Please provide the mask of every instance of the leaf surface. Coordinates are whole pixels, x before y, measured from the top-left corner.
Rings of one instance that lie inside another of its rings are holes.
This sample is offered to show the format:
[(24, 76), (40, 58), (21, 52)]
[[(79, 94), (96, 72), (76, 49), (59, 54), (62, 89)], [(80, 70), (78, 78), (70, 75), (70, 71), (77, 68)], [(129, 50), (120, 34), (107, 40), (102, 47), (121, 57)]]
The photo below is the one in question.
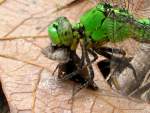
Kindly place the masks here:
[(119, 95), (112, 91), (103, 79), (100, 72), (94, 64), (95, 76), (95, 81), (98, 85), (100, 91), (93, 91), (86, 89), (84, 89), (77, 94), (76, 96), (72, 97), (73, 91), (77, 84), (69, 81), (63, 82), (58, 81), (56, 76), (52, 76), (52, 72), (57, 64), (57, 62), (46, 58), (41, 52), (42, 49), (49, 45), (50, 42), (47, 35), (47, 27), (50, 23), (54, 19), (62, 14), (66, 16), (73, 22), (78, 21), (81, 14), (88, 9), (93, 6), (93, 3), (86, 1), (74, 6), (66, 8), (56, 13), (57, 7), (64, 6), (72, 2), (73, 0), (55, 0), (26, 0), (22, 1), (18, 0), (8, 0), (0, 5), (0, 78), (3, 90), (8, 102), (10, 109), (11, 113), (101, 113), (146, 113), (150, 112), (150, 108), (148, 104), (144, 103), (138, 103), (127, 99)]

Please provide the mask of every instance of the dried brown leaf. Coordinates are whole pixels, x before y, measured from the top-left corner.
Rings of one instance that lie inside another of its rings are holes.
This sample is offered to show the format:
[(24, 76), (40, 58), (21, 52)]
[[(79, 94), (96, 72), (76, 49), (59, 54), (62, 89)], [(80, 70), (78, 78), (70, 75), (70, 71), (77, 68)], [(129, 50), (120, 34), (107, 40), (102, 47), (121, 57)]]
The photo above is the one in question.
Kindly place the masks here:
[(103, 79), (98, 70), (96, 66), (94, 66), (95, 72), (95, 80), (98, 85), (100, 89), (99, 91), (91, 91), (87, 89), (84, 89), (72, 98), (72, 94), (75, 84), (71, 82), (59, 82), (56, 76), (52, 76), (52, 72), (57, 64), (57, 62), (48, 59), (41, 54), (41, 49), (47, 46), (50, 42), (47, 36), (47, 27), (52, 20), (59, 16), (64, 15), (68, 17), (72, 22), (77, 21), (82, 13), (88, 9), (93, 6), (93, 3), (86, 1), (68, 8), (62, 10), (57, 13), (54, 13), (59, 5), (58, 3), (63, 5), (68, 4), (74, 0), (65, 0), (64, 4), (60, 3), (63, 0), (26, 0), (22, 1), (18, 0), (9, 0), (0, 6), (0, 79), (3, 87), (2, 87), (7, 99), (10, 109), (11, 113), (101, 113), (142, 113), (146, 113), (150, 112), (150, 106), (144, 103), (138, 103), (131, 101), (126, 98), (122, 97), (111, 90)]

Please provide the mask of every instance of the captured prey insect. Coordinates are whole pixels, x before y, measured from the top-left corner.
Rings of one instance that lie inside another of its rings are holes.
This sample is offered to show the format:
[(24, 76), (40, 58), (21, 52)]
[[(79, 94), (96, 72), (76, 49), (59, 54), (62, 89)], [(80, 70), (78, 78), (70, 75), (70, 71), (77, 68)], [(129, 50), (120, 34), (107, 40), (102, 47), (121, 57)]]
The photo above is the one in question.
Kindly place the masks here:
[[(49, 46), (42, 51), (45, 56), (49, 58), (57, 59), (59, 62), (59, 63), (53, 73), (54, 74), (58, 67), (58, 79), (61, 80), (70, 79), (70, 80), (80, 84), (81, 85), (82, 85), (87, 82), (85, 81), (88, 80), (88, 71), (86, 67), (78, 72), (77, 74), (76, 71), (79, 67), (79, 66), (81, 67), (80, 61), (81, 61), (80, 57), (77, 55), (75, 51), (69, 51), (68, 53), (67, 48), (55, 48), (55, 50), (52, 49), (54, 49), (53, 46), (49, 45), (51, 46)], [(96, 82), (95, 84), (93, 80), (93, 83), (88, 85), (88, 89), (89, 88), (93, 90), (97, 90), (98, 88), (96, 84)], [(75, 75), (75, 76), (70, 77), (70, 76), (65, 77), (66, 75), (71, 74), (72, 74), (73, 71)]]
[[(98, 57), (97, 53), (98, 54), (110, 59), (113, 57), (113, 53), (120, 54), (124, 56), (126, 52), (124, 50), (120, 49), (104, 47), (103, 45), (108, 42), (114, 42), (112, 43), (121, 42), (128, 38), (132, 38), (138, 41), (146, 42), (149, 43), (150, 39), (150, 20), (149, 18), (137, 19), (125, 9), (123, 8), (114, 7), (110, 4), (106, 3), (99, 3), (99, 4), (92, 8), (81, 16), (79, 22), (77, 23), (72, 25), (66, 17), (60, 17), (55, 20), (51, 24), (48, 28), (48, 33), (50, 37), (51, 41), (51, 48), (52, 48), (50, 52), (49, 58), (53, 60), (58, 60), (67, 63), (72, 59), (72, 55), (69, 55), (73, 52), (75, 55), (76, 53), (77, 45), (80, 43), (82, 51), (82, 54), (78, 68), (74, 71), (69, 74), (65, 75), (62, 79), (68, 79), (73, 77), (77, 75), (82, 69), (87, 68), (88, 72), (88, 78), (84, 84), (83, 83), (80, 89), (81, 89), (90, 85), (94, 83), (93, 81), (94, 77), (94, 73), (93, 69), (92, 64)], [(65, 53), (65, 57), (60, 56), (54, 57), (55, 52), (60, 49), (65, 50), (64, 55)], [(90, 53), (94, 58), (95, 59), (90, 60), (89, 55)]]

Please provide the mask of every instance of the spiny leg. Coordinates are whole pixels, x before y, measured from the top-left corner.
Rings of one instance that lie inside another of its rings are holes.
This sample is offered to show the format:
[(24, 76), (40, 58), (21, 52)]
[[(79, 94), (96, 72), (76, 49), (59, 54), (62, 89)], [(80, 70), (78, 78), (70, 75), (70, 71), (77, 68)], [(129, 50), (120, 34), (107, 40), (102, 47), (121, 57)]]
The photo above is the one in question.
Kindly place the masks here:
[[(90, 56), (86, 57), (88, 53), (87, 54), (87, 50), (84, 50), (82, 46), (82, 55), (81, 59), (80, 64), (77, 70), (72, 72), (73, 73), (68, 74), (61, 78), (61, 80), (67, 80), (75, 76), (82, 70), (93, 63), (98, 57), (97, 55), (93, 50), (89, 49), (88, 50), (89, 53), (93, 55), (94, 59), (90, 61), (90, 60), (87, 61), (87, 64), (84, 64), (84, 60), (87, 59), (89, 59), (89, 57)], [(111, 50), (112, 52), (112, 48), (104, 47), (101, 48), (97, 50), (100, 51), (99, 54), (108, 58), (112, 58), (112, 55), (104, 51), (106, 51), (111, 52)], [(94, 75), (89, 73), (92, 73), (93, 69), (92, 68), (88, 68), (89, 74), (87, 75)], [(121, 54), (120, 49), (114, 49), (113, 50), (115, 50), (116, 53), (119, 53), (120, 52)], [(74, 56), (76, 57), (78, 55), (74, 55), (71, 57), (75, 57)], [(75, 59), (77, 58), (72, 58)], [(93, 79), (92, 77), (91, 79)], [(86, 84), (85, 85), (86, 87)]]
[[(98, 89), (97, 85), (95, 84), (93, 80), (94, 78), (94, 73), (93, 68), (91, 64), (92, 64), (88, 54), (88, 51), (85, 44), (86, 44), (85, 40), (82, 40), (81, 45), (82, 51), (82, 55), (85, 60), (87, 64), (86, 68), (87, 66), (88, 76), (88, 80), (85, 82), (87, 83), (85, 83), (79, 87), (73, 95), (74, 95), (81, 90), (81, 89), (90, 85), (94, 86), (95, 90)], [(89, 50), (93, 55), (94, 56), (96, 56), (94, 52), (92, 52)], [(95, 57), (93, 61), (94, 61), (98, 58)]]
[(91, 60), (91, 64), (97, 60), (98, 58), (98, 54), (97, 56), (96, 52), (91, 49), (88, 49), (88, 51), (94, 58), (95, 59)]
[[(98, 88), (96, 84), (95, 84), (93, 80), (94, 76), (94, 72), (91, 64), (98, 58), (97, 54), (93, 51), (91, 50), (87, 50), (85, 46), (85, 45), (84, 41), (83, 44), (81, 46), (82, 50), (82, 54), (81, 59), (79, 65), (76, 71), (74, 71), (71, 73), (66, 75), (62, 78), (61, 79), (61, 80), (65, 80), (70, 79), (77, 75), (78, 74), (83, 70), (86, 68), (87, 70), (88, 80), (85, 80), (87, 81), (78, 88), (80, 89), (77, 89), (76, 93), (75, 91), (73, 95), (74, 95), (83, 88), (85, 87), (89, 87), (95, 90)], [(90, 59), (88, 55), (88, 52), (92, 54), (94, 58), (91, 62)], [(75, 58), (76, 54), (73, 54), (71, 57), (72, 60), (76, 60), (73, 62), (77, 62), (77, 59)], [(85, 63), (86, 61), (86, 65)]]
[[(60, 66), (58, 72), (58, 77), (62, 82), (62, 78), (67, 75), (77, 70), (77, 69), (76, 63), (78, 63), (73, 61), (73, 60), (68, 61), (70, 62), (64, 63), (61, 65)], [(85, 80), (83, 76), (82, 77), (82, 73), (79, 73), (77, 74), (71, 78), (68, 78), (71, 80), (78, 83), (83, 84), (85, 83)]]
[[(117, 70), (122, 68), (122, 66), (125, 68), (124, 66), (131, 68), (133, 70), (134, 76), (137, 82), (138, 82), (137, 75), (136, 77), (136, 72), (134, 68), (130, 63), (130, 62), (132, 58), (126, 58), (124, 57), (125, 55), (125, 51), (121, 49), (113, 48), (102, 47), (94, 50), (96, 51), (96, 52), (101, 55), (107, 58), (108, 60), (107, 59), (107, 64), (105, 65), (110, 66), (107, 68), (106, 66), (107, 70), (109, 68), (109, 72), (111, 69), (111, 74), (107, 75), (107, 78), (105, 79), (108, 83), (109, 82), (111, 78), (113, 80), (111, 80), (117, 89), (119, 89), (119, 86), (116, 78), (114, 77), (116, 76), (112, 77), (112, 76)], [(114, 56), (112, 56), (114, 55), (109, 53), (112, 53), (124, 55), (123, 56), (122, 58)], [(110, 69), (111, 68), (113, 63), (111, 63), (112, 60), (115, 64), (115, 61), (117, 65), (114, 66), (117, 68)], [(113, 57), (113, 61), (112, 59)], [(121, 63), (118, 63), (119, 62)]]
[(148, 100), (145, 100), (150, 102), (150, 69), (145, 76), (144, 79), (141, 84), (140, 87), (136, 88), (137, 89), (132, 92), (132, 94), (131, 92), (129, 96), (133, 96), (139, 98), (141, 96), (143, 95), (141, 94), (144, 94), (144, 98)]
[(52, 77), (58, 69), (59, 68), (60, 68), (62, 64), (61, 63), (57, 65), (54, 70), (52, 74)]
[(100, 47), (100, 50), (103, 51), (108, 52), (114, 54), (112, 53), (119, 54), (120, 54), (124, 56), (126, 55), (126, 52), (122, 49), (115, 48), (107, 47)]
[[(92, 88), (93, 90), (97, 90), (98, 88), (95, 82), (93, 81), (94, 77), (94, 73), (92, 65), (89, 65), (87, 66), (88, 74), (88, 80), (76, 90), (73, 94), (74, 95), (79, 92), (79, 91), (85, 87), (89, 87), (88, 86)], [(86, 59), (89, 59), (89, 56), (86, 56)], [(89, 63), (90, 64), (90, 62), (86, 62)]]
[[(61, 77), (61, 80), (65, 80), (72, 79), (81, 73), (82, 70), (86, 68), (86, 66), (83, 67), (85, 68), (82, 68), (84, 64), (84, 58), (82, 58), (80, 59), (78, 55), (77, 55), (75, 51), (73, 51), (71, 52), (70, 61), (66, 63), (65, 63), (61, 66), (60, 67), (60, 73), (62, 71), (67, 73), (63, 74), (63, 77)], [(69, 68), (69, 70), (67, 69), (63, 69), (64, 67)], [(72, 70), (71, 68), (72, 66)]]
[[(94, 61), (95, 62), (98, 57), (96, 53), (90, 49), (88, 49), (88, 52), (93, 55), (94, 59), (89, 62), (86, 64), (84, 64), (85, 60), (85, 55), (82, 55), (84, 54), (83, 51), (84, 51), (82, 48), (82, 54), (81, 59), (78, 67), (77, 70), (69, 74), (65, 75), (62, 79), (62, 80), (66, 80), (73, 77), (74, 76), (84, 69), (88, 67), (87, 66), (91, 65)], [(87, 50), (86, 49), (86, 51), (87, 51)], [(75, 60), (75, 62), (76, 62), (76, 61)]]
[(115, 48), (105, 47), (102, 47), (98, 48), (94, 48), (93, 50), (100, 55), (101, 55), (107, 58), (107, 59), (112, 60), (110, 59), (114, 57), (113, 54), (113, 53), (117, 54), (121, 54), (121, 55), (125, 56), (126, 52), (122, 49)]
[(77, 54), (75, 53), (71, 55), (71, 61), (72, 59), (74, 63), (75, 62), (77, 64), (78, 64), (78, 60), (79, 62), (80, 60), (79, 65), (76, 65), (77, 69), (74, 71), (68, 74), (61, 78), (61, 80), (67, 80), (75, 76), (80, 73), (80, 70), (81, 72), (83, 68), (82, 68), (84, 64), (84, 58), (82, 58), (80, 59), (82, 60), (75, 58), (79, 56), (75, 55)]
[[(118, 54), (124, 55), (122, 56), (124, 57), (126, 53), (123, 49), (114, 48), (106, 47), (102, 47), (94, 49), (98, 54), (103, 56), (107, 58), (108, 59), (107, 63), (107, 67), (108, 66), (108, 62), (110, 62), (112, 58), (115, 58), (115, 56), (113, 56), (113, 53)], [(111, 76), (110, 74), (108, 77), (107, 75), (106, 81), (110, 81), (109, 80)], [(107, 69), (111, 67), (110, 66), (112, 64), (109, 63), (110, 65), (109, 66)], [(110, 68), (109, 70), (110, 73)], [(115, 79), (114, 81), (116, 81)], [(115, 71), (115, 70), (114, 69), (114, 71)]]
[[(82, 85), (86, 83), (87, 82), (87, 78), (86, 76), (88, 75), (88, 71), (87, 68), (82, 69), (78, 70), (78, 65), (80, 65), (81, 61), (79, 60), (81, 60), (75, 52), (72, 52), (71, 56), (71, 60), (67, 63), (63, 63), (65, 64), (60, 65), (58, 73), (59, 73), (59, 78), (60, 80), (64, 80), (65, 77), (66, 81), (68, 79), (72, 80), (81, 84)], [(89, 84), (88, 87), (88, 88), (95, 89), (93, 90), (97, 89), (97, 87), (95, 83), (91, 83), (93, 84)], [(85, 60), (84, 56), (83, 59), (84, 60)]]
[(134, 97), (138, 98), (138, 99), (142, 97), (142, 94), (145, 94), (145, 99), (147, 100), (144, 100), (150, 102), (150, 94), (149, 96), (150, 92), (150, 82), (149, 82), (144, 85), (140, 87), (134, 91), (130, 94), (129, 93), (129, 97)]
[(111, 66), (111, 62), (110, 64), (112, 58), (114, 58), (113, 53), (117, 54), (121, 54), (121, 55), (125, 56), (125, 51), (121, 49), (106, 47), (102, 47), (94, 49), (98, 54), (103, 56), (107, 58), (109, 60), (106, 60), (100, 64), (101, 63), (97, 64), (97, 65), (101, 67), (102, 63), (103, 63), (104, 66), (104, 62), (105, 63), (107, 67), (105, 68), (107, 69), (102, 69), (103, 72), (107, 70), (109, 73), (105, 74), (105, 78), (106, 76), (105, 80), (110, 84), (110, 80), (111, 78), (113, 82), (115, 86), (115, 87), (119, 88), (118, 82), (117, 81), (115, 77), (112, 78), (112, 74), (108, 74), (111, 72), (109, 71), (113, 71), (114, 74), (115, 70), (114, 68), (114, 70), (110, 70)]

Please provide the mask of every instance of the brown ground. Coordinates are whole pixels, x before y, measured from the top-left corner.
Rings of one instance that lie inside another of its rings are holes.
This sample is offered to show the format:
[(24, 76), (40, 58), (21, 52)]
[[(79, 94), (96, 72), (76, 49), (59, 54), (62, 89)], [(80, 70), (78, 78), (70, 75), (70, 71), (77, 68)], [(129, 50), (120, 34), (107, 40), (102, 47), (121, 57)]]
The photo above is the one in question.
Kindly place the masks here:
[[(78, 93), (75, 97), (72, 98), (72, 94), (75, 84), (71, 82), (64, 82), (64, 83), (57, 81), (57, 77), (51, 75), (57, 63), (57, 62), (48, 59), (41, 54), (41, 49), (47, 46), (50, 42), (47, 36), (47, 26), (52, 20), (58, 16), (63, 15), (67, 16), (72, 22), (77, 21), (79, 16), (86, 10), (92, 6), (93, 4), (87, 1), (63, 10), (57, 13), (53, 13), (57, 8), (71, 2), (73, 0), (63, 0), (64, 2), (62, 4), (62, 0), (7, 0), (2, 4), (0, 6), (0, 78), (2, 85), (2, 87), (8, 101), (11, 113), (150, 113), (150, 107), (148, 104), (144, 103), (135, 102), (121, 96), (112, 91), (109, 87), (104, 81), (100, 73), (94, 64), (95, 72), (95, 81), (99, 87), (99, 91), (93, 91), (86, 89), (84, 89)], [(144, 1), (147, 6), (149, 0)], [(143, 0), (138, 0), (137, 4), (138, 3)]]

